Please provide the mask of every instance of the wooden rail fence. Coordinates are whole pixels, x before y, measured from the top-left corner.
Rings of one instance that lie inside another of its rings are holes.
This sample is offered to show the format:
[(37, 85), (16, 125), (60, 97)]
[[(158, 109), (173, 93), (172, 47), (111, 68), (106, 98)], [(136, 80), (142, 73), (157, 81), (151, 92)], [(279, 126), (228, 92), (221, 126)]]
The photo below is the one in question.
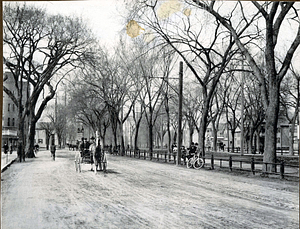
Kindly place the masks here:
[[(213, 169), (219, 165), (219, 168), (227, 168), (231, 171), (236, 170), (248, 171), (255, 175), (255, 173), (268, 174), (278, 175), (282, 179), (286, 177), (290, 177), (299, 178), (299, 164), (290, 164), (282, 160), (277, 163), (267, 163), (260, 160), (256, 160), (255, 157), (248, 157), (240, 158), (243, 156), (234, 156), (230, 155), (226, 157), (216, 157), (212, 152), (211, 155), (204, 157), (203, 158), (205, 162), (205, 168)], [(147, 150), (142, 149), (138, 150), (127, 149), (122, 156), (126, 156), (145, 160), (148, 159), (151, 161), (160, 161), (166, 163), (172, 163), (176, 164), (176, 153), (168, 154), (167, 150), (156, 150), (152, 153)], [(267, 172), (263, 170), (264, 166), (267, 166), (271, 164), (274, 165), (274, 171), (269, 171)], [(120, 155), (118, 152), (112, 152), (113, 154)], [(182, 159), (181, 164), (186, 164)]]

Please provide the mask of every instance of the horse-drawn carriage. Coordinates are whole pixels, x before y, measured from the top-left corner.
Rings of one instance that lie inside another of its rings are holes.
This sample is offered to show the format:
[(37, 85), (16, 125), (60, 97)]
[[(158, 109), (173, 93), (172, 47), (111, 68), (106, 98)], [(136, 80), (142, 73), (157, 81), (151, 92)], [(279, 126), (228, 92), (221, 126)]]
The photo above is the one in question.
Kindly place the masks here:
[[(94, 156), (89, 149), (85, 149), (80, 152), (81, 151), (77, 151), (75, 155), (75, 166), (76, 172), (81, 172), (81, 164), (94, 164), (95, 166), (94, 172), (101, 171), (102, 171), (106, 172), (107, 166), (107, 161), (106, 154), (103, 149), (96, 147), (95, 154)], [(98, 169), (99, 166), (99, 171)]]
[(81, 153), (80, 151), (81, 157), (81, 163), (90, 164), (91, 164), (92, 160), (91, 154), (90, 150), (87, 149), (83, 150)]

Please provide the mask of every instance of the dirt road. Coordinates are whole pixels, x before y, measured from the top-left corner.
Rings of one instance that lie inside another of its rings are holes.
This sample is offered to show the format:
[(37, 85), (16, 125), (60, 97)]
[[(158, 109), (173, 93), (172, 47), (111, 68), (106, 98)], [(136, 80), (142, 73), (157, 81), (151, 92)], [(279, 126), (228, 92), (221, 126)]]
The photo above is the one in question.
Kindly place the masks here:
[(298, 183), (294, 182), (268, 179), (264, 178), (239, 176), (202, 169), (198, 171), (169, 164), (160, 163), (125, 157), (109, 155), (108, 160), (108, 172), (105, 176), (102, 172), (96, 175), (90, 171), (90, 165), (84, 165), (82, 174), (74, 171), (74, 151), (58, 151), (56, 161), (52, 161), (49, 151), (40, 151), (37, 159), (29, 159), (24, 163), (15, 163), (2, 174), (2, 229), (35, 228), (160, 228), (293, 228), (299, 228), (299, 204)]

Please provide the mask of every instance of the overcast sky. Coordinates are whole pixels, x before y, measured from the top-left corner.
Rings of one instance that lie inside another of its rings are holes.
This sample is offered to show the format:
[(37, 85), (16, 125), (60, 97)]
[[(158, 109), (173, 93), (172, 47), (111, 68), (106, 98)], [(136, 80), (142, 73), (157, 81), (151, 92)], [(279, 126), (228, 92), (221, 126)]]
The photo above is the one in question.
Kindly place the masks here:
[(106, 44), (113, 45), (118, 38), (119, 37), (118, 33), (127, 25), (122, 18), (121, 12), (124, 12), (124, 5), (123, 0), (98, 0), (96, 1), (48, 1), (28, 2), (26, 3), (33, 4), (43, 6), (48, 12), (52, 14), (73, 15), (82, 16), (87, 22), (90, 27), (97, 36), (101, 42), (104, 42)]

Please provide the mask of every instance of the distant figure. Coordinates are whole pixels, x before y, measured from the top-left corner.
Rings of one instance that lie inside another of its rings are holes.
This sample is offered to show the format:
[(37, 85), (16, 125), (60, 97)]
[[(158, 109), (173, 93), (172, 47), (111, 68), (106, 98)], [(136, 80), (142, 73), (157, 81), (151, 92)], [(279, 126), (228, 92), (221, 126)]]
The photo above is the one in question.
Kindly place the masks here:
[[(95, 139), (93, 136), (91, 139), (92, 143), (89, 147), (90, 155), (91, 167), (91, 171), (94, 171), (93, 167), (94, 161), (94, 157), (96, 149), (96, 146)], [(95, 163), (95, 173), (97, 172), (96, 161)]]
[(39, 150), (39, 145), (37, 143), (34, 147), (34, 153), (36, 157)]
[(220, 142), (220, 150), (224, 151), (224, 143), (222, 142)]
[(9, 147), (10, 153), (11, 155), (13, 152), (13, 144), (11, 143)]
[(3, 147), (4, 151), (4, 154), (7, 154), (8, 152), (8, 148), (9, 148), (6, 142), (5, 143)]
[(55, 160), (55, 157), (56, 147), (53, 142), (50, 147), (50, 150), (53, 160)]
[(82, 137), (81, 142), (79, 146), (79, 150), (81, 155), (81, 157), (83, 157), (84, 147), (84, 137), (83, 139)]

